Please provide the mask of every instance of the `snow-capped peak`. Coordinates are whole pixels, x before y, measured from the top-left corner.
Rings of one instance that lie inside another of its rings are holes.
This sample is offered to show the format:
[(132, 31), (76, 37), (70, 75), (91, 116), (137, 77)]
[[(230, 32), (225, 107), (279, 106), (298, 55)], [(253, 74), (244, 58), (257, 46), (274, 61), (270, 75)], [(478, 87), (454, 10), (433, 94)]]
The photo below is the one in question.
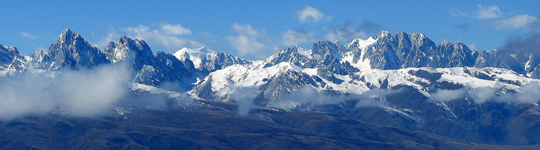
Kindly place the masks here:
[(66, 42), (70, 43), (71, 41), (72, 40), (80, 37), (80, 35), (76, 32), (72, 31), (68, 29), (65, 29), (60, 35), (58, 41), (62, 43), (65, 42)]
[(298, 53), (308, 58), (312, 58), (311, 56), (312, 52), (312, 51), (313, 50), (309, 49), (310, 50), (302, 48), (298, 47), (297, 46), (298, 52)]
[(194, 66), (196, 69), (200, 69), (202, 66), (202, 58), (205, 57), (210, 54), (211, 55), (215, 55), (216, 52), (214, 50), (204, 47), (193, 49), (185, 47), (177, 51), (173, 54), (177, 59), (184, 61), (187, 59), (191, 60), (193, 62)]
[(185, 61), (186, 59), (190, 59), (190, 56), (188, 51), (192, 50), (190, 49), (185, 47), (173, 53), (174, 56), (178, 59), (182, 61)]
[(440, 44), (441, 45), (448, 45), (452, 43), (450, 42), (445, 39), (443, 39)]
[(385, 30), (382, 31), (376, 35), (378, 38), (382, 38), (391, 37), (391, 36), (390, 32), (389, 32)]
[(352, 46), (359, 48), (359, 49), (363, 49), (377, 42), (377, 39), (372, 38), (374, 37), (369, 37), (369, 38), (365, 40), (358, 38), (355, 39), (349, 43), (345, 45), (345, 47), (350, 48), (354, 47)]

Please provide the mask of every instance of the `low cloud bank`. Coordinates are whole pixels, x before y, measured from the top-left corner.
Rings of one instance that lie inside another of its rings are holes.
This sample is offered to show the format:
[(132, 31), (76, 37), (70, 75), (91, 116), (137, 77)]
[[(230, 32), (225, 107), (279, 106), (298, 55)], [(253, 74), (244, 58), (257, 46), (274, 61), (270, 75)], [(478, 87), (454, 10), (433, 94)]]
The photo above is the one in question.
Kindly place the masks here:
[(334, 95), (325, 94), (324, 92), (320, 92), (316, 89), (311, 86), (305, 86), (296, 91), (291, 92), (289, 95), (279, 99), (275, 102), (269, 104), (270, 107), (274, 107), (288, 110), (293, 109), (299, 106), (313, 106), (342, 103), (348, 100), (358, 100), (354, 107), (375, 107), (384, 106), (388, 105), (385, 98), (387, 95), (396, 93), (401, 91), (401, 89), (396, 90), (390, 89), (375, 89), (367, 91), (361, 94)]
[[(357, 100), (355, 107), (382, 107), (390, 105), (386, 100), (387, 95), (397, 94), (403, 90), (401, 89), (373, 89), (360, 94), (346, 94), (332, 95), (318, 90), (311, 86), (306, 86), (292, 92), (288, 95), (281, 98), (274, 102), (269, 102), (271, 103), (267, 106), (290, 110), (297, 108), (308, 108), (312, 106), (327, 105), (344, 103), (349, 100)], [(509, 89), (502, 84), (498, 84), (493, 87), (472, 88), (466, 85), (462, 88), (450, 90), (451, 89), (439, 89), (433, 90), (434, 92), (429, 93), (429, 99), (435, 101), (441, 101), (446, 102), (456, 100), (464, 99), (466, 98), (477, 104), (481, 104), (489, 101), (498, 102), (531, 103), (535, 103), (540, 102), (540, 81), (535, 81), (524, 85), (515, 91)]]
[(448, 101), (462, 99), (467, 98), (475, 103), (480, 104), (490, 101), (499, 102), (506, 102), (529, 103), (535, 103), (540, 101), (540, 81), (535, 81), (522, 85), (519, 90), (515, 91), (506, 89), (503, 85), (498, 85), (490, 87), (471, 88), (467, 86), (459, 89), (451, 90), (439, 89), (434, 92), (430, 93), (430, 99), (437, 101)]
[(237, 115), (244, 117), (248, 115), (251, 109), (255, 108), (255, 106), (252, 101), (256, 98), (258, 92), (258, 88), (256, 87), (240, 87), (234, 88), (228, 87), (235, 91), (233, 94), (229, 95), (230, 99), (233, 101), (237, 102), (238, 106)]
[(128, 86), (129, 72), (125, 65), (115, 64), (117, 65), (104, 65), (96, 67), (92, 69), (72, 71), (68, 70), (60, 72), (44, 73), (36, 72), (32, 73), (30, 72), (14, 77), (0, 77), (0, 120), (7, 120), (32, 114), (45, 114), (57, 110), (65, 111), (74, 116), (88, 117), (105, 115), (111, 113), (113, 105), (125, 96), (129, 91)]
[(452, 90), (444, 89), (439, 89), (435, 92), (434, 93), (430, 93), (430, 98), (434, 100), (444, 101), (448, 101), (460, 99), (465, 97), (467, 93), (470, 89), (470, 87), (464, 87), (464, 88)]

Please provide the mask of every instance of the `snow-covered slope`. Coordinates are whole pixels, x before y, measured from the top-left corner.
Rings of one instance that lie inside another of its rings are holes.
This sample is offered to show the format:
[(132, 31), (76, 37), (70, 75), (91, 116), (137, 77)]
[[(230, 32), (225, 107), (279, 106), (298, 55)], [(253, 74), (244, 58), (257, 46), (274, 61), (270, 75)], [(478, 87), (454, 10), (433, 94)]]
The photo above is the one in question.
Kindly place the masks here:
[[(398, 32), (395, 36), (385, 31), (365, 39), (356, 39), (344, 45), (337, 41), (318, 41), (309, 49), (298, 47), (284, 49), (263, 60), (245, 60), (223, 52), (219, 52), (206, 48), (184, 48), (172, 54), (163, 52), (154, 53), (145, 41), (122, 36), (115, 41), (111, 41), (103, 52), (92, 46), (76, 32), (65, 30), (48, 51), (37, 50), (30, 56), (21, 55), (14, 46), (0, 46), (0, 76), (17, 76), (22, 74), (54, 76), (59, 71), (91, 71), (103, 65), (127, 64), (130, 93), (126, 100), (136, 99), (150, 101), (158, 99), (161, 105), (168, 105), (171, 99), (185, 108), (192, 104), (214, 101), (229, 102), (238, 102), (239, 107), (255, 105), (261, 107), (275, 107), (290, 110), (315, 110), (344, 116), (372, 123), (408, 129), (420, 130), (450, 137), (472, 139), (489, 139), (501, 144), (507, 141), (520, 141), (512, 139), (495, 139), (493, 133), (505, 133), (509, 130), (523, 132), (536, 128), (540, 121), (534, 118), (539, 116), (540, 82), (539, 55), (535, 51), (538, 47), (517, 47), (508, 51), (485, 51), (480, 54), (471, 50), (461, 42), (451, 42), (444, 40), (438, 45), (421, 33), (412, 33)], [(144, 106), (156, 103), (140, 101)], [(526, 122), (527, 128), (522, 128), (521, 122)]]
[(205, 47), (194, 49), (187, 48), (183, 48), (177, 51), (173, 54), (176, 58), (182, 61), (191, 60), (196, 68), (206, 74), (223, 68), (229, 66), (236, 64), (240, 64), (242, 65), (251, 63), (251, 61), (242, 59), (223, 52), (215, 52), (215, 51)]
[[(447, 83), (470, 87), (473, 89), (490, 87), (518, 91), (520, 90), (521, 86), (533, 82), (538, 82), (540, 80), (528, 78), (509, 70), (497, 68), (483, 68), (465, 67), (443, 68), (410, 68), (394, 70), (389, 70), (369, 69), (347, 75), (333, 74), (334, 80), (328, 80), (317, 74), (317, 69), (307, 68), (302, 68), (287, 62), (283, 62), (269, 67), (263, 67), (262, 62), (257, 62), (250, 66), (234, 65), (214, 72), (210, 74), (195, 86), (191, 92), (201, 97), (215, 99), (221, 101), (227, 101), (229, 96), (236, 92), (243, 92), (234, 90), (245, 87), (256, 87), (260, 89), (259, 93), (269, 93), (266, 91), (278, 90), (285, 93), (265, 95), (264, 99), (273, 100), (277, 100), (283, 96), (304, 86), (311, 86), (320, 91), (333, 91), (344, 94), (361, 94), (372, 89), (391, 88), (405, 86), (413, 87), (429, 98), (430, 93), (438, 90), (429, 85), (436, 85), (442, 83)], [(264, 87), (279, 78), (290, 82), (281, 82), (273, 88)], [(295, 85), (296, 87), (291, 89), (285, 87)], [(290, 72), (294, 72), (297, 76), (290, 75)], [(305, 84), (303, 80), (309, 81)], [(446, 89), (450, 87), (439, 87)]]

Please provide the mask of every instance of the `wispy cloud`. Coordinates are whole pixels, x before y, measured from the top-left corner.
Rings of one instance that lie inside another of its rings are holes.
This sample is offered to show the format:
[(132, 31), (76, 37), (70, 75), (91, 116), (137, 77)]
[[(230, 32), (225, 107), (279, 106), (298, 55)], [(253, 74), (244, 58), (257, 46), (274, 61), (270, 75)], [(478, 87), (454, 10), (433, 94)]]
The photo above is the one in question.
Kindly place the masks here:
[(164, 33), (168, 33), (174, 35), (188, 35), (192, 34), (191, 30), (182, 26), (179, 24), (174, 25), (170, 24), (160, 24), (161, 28)]
[(528, 103), (535, 103), (540, 101), (540, 99), (538, 96), (540, 93), (540, 82), (536, 81), (519, 86), (521, 87), (515, 92), (499, 92), (504, 89), (504, 85), (499, 83), (494, 86), (490, 87), (483, 87), (471, 88), (469, 85), (459, 89), (448, 90), (444, 89), (439, 89), (435, 91), (437, 92), (430, 93), (430, 99), (437, 101), (448, 101), (457, 100), (465, 98), (471, 100), (475, 103), (480, 104), (491, 101), (494, 102), (505, 102)]
[(448, 12), (449, 13), (453, 16), (456, 17), (468, 17), (482, 20), (483, 19), (496, 19), (501, 17), (505, 14), (497, 7), (499, 6), (494, 5), (490, 6), (486, 6), (478, 5), (478, 10), (475, 11), (471, 13), (470, 14), (457, 9), (449, 9)]
[(128, 27), (122, 28), (128, 35), (138, 39), (144, 40), (148, 42), (149, 44), (153, 44), (162, 46), (166, 48), (170, 51), (174, 51), (180, 49), (184, 47), (196, 48), (205, 46), (205, 45), (194, 40), (192, 40), (183, 36), (187, 35), (191, 35), (191, 30), (182, 26), (178, 24), (174, 25), (165, 23), (161, 23), (157, 25), (157, 28), (153, 28), (148, 26), (143, 25), (139, 25), (135, 27)]
[(244, 56), (248, 55), (253, 56), (259, 58), (265, 58), (274, 53), (278, 51), (280, 47), (287, 46), (293, 46), (305, 43), (313, 42), (314, 38), (313, 39), (314, 34), (304, 29), (299, 30), (295, 31), (291, 30), (288, 30), (281, 35), (271, 35), (267, 33), (264, 29), (255, 28), (248, 24), (243, 24), (233, 23), (232, 28), (236, 33), (238, 35), (231, 36), (227, 36), (226, 38), (232, 47), (237, 50), (239, 56)]
[[(237, 111), (237, 115), (241, 116), (239, 117), (244, 117), (248, 115), (251, 109), (255, 108), (255, 106), (252, 101), (256, 98), (258, 92), (258, 88), (253, 86), (254, 87), (243, 87), (233, 88), (230, 90), (238, 91), (242, 91), (240, 92), (236, 92), (230, 95), (229, 95), (231, 100), (237, 102), (238, 106)], [(232, 87), (228, 87), (226, 88), (230, 88)]]
[(320, 11), (314, 8), (309, 6), (305, 6), (304, 9), (300, 10), (296, 12), (295, 17), (299, 19), (299, 21), (303, 23), (307, 22), (311, 22), (316, 23), (322, 21), (331, 21), (333, 18), (333, 16), (326, 16)]
[(478, 10), (472, 13), (472, 17), (476, 18), (477, 19), (496, 19), (502, 17), (504, 13), (498, 8), (499, 7), (495, 5), (489, 6), (484, 6), (478, 5)]
[(379, 23), (369, 20), (365, 19), (367, 20), (363, 20), (361, 25), (360, 25), (359, 29), (365, 31), (369, 33), (376, 33), (380, 31), (381, 31), (381, 25)]
[(539, 30), (540, 26), (540, 18), (526, 14), (512, 15), (512, 13), (505, 13), (499, 9), (498, 5), (486, 6), (478, 5), (478, 10), (469, 14), (456, 9), (451, 9), (447, 12), (456, 17), (463, 17), (472, 18), (480, 20), (491, 20), (488, 22), (482, 22), (485, 24), (497, 30), (506, 30), (523, 29), (531, 31)]
[(335, 41), (335, 40), (342, 41), (350, 41), (356, 38), (365, 38), (367, 37), (365, 32), (361, 31), (358, 30), (350, 26), (351, 23), (350, 22), (346, 22), (341, 26), (331, 29), (327, 29), (325, 34), (324, 37), (326, 40)]
[(19, 34), (24, 37), (27, 38), (31, 39), (35, 39), (36, 37), (35, 36), (23, 31), (19, 31)]
[(403, 89), (375, 89), (367, 91), (361, 94), (334, 95), (330, 95), (318, 90), (312, 86), (308, 85), (300, 88), (283, 97), (282, 97), (275, 101), (270, 102), (269, 106), (289, 110), (293, 109), (299, 106), (315, 106), (341, 103), (350, 100), (358, 100), (354, 107), (379, 107), (387, 105), (386, 96), (389, 95), (401, 92)]
[(120, 36), (118, 32), (119, 31), (117, 31), (113, 29), (111, 30), (106, 34), (108, 35), (104, 37), (96, 43), (94, 44), (93, 45), (99, 48), (104, 49), (106, 45), (110, 42), (115, 40), (115, 38), (118, 38)]
[(295, 46), (304, 43), (308, 42), (312, 42), (314, 40), (313, 38), (314, 34), (304, 29), (304, 30), (295, 31), (291, 30), (286, 31), (283, 35), (282, 42), (283, 45), (286, 46)]
[(243, 25), (236, 23), (232, 24), (232, 29), (239, 35), (233, 36), (228, 36), (227, 39), (232, 47), (237, 50), (237, 51), (240, 56), (250, 55), (258, 57), (263, 58), (270, 53), (272, 53), (278, 50), (278, 48), (271, 38), (264, 29), (254, 29), (251, 25), (247, 24)]
[(449, 9), (448, 12), (449, 13), (453, 16), (456, 17), (469, 17), (469, 14), (466, 13), (462, 11), (455, 9)]
[(516, 29), (520, 28), (525, 29), (535, 28), (540, 22), (540, 19), (537, 17), (532, 16), (525, 14), (521, 14), (523, 15), (519, 15), (513, 16), (509, 18), (497, 20), (489, 24), (493, 27), (498, 30), (505, 29)]
[(468, 44), (467, 46), (470, 50), (479, 51), (479, 49), (477, 47), (475, 43), (470, 43), (472, 44)]

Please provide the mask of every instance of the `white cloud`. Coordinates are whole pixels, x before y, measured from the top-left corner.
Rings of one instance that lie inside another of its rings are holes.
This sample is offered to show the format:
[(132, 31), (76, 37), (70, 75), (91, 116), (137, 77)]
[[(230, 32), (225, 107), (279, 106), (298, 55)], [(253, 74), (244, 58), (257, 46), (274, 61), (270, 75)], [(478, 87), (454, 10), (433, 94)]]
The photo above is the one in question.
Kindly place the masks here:
[(236, 92), (230, 95), (230, 100), (234, 101), (238, 103), (238, 108), (237, 113), (240, 117), (244, 117), (248, 115), (251, 109), (255, 108), (255, 106), (253, 103), (253, 101), (256, 97), (258, 93), (258, 88), (254, 86), (250, 86), (248, 87), (226, 87), (231, 90), (236, 91), (242, 91), (240, 92)]
[(468, 95), (473, 101), (474, 102), (480, 104), (492, 99), (497, 96), (496, 93), (501, 87), (482, 87), (484, 88), (480, 88), (472, 89)]
[(298, 18), (300, 22), (304, 23), (309, 21), (310, 22), (316, 23), (320, 21), (327, 20), (329, 21), (332, 20), (333, 16), (324, 17), (326, 16), (320, 11), (314, 8), (309, 6), (305, 6), (304, 9), (301, 10), (296, 12), (295, 17), (297, 17)]
[(464, 12), (455, 9), (451, 9), (447, 12), (456, 17), (464, 17), (473, 18), (481, 20), (488, 19), (496, 19), (498, 20), (488, 22), (484, 22), (485, 24), (494, 28), (497, 30), (509, 29), (510, 30), (517, 29), (538, 30), (540, 23), (540, 18), (526, 14), (516, 15), (511, 15), (511, 13), (503, 13), (496, 5), (488, 6), (484, 6), (478, 5), (478, 10), (470, 14), (470, 15)]
[(263, 29), (259, 30), (255, 29), (250, 25), (249, 24), (243, 25), (237, 24), (239, 23), (234, 23), (232, 26), (233, 30), (235, 30), (238, 34), (252, 36), (258, 36), (262, 34), (266, 34), (266, 31)]
[(174, 35), (190, 35), (192, 33), (191, 30), (184, 27), (179, 24), (174, 25), (165, 23), (160, 25), (163, 32), (168, 33)]
[(52, 77), (45, 73), (41, 73), (37, 72), (13, 77), (0, 77), (0, 104), (0, 120), (8, 120), (30, 114), (45, 114), (59, 109), (66, 111), (71, 115), (87, 117), (111, 114), (113, 106), (121, 100), (126, 95), (129, 90), (128, 83), (129, 71), (126, 62), (125, 64), (109, 65), (103, 65), (90, 70), (64, 71), (56, 73)]
[(20, 31), (19, 30), (19, 34), (24, 37), (26, 38), (35, 39), (36, 37), (26, 32)]
[(490, 25), (496, 29), (498, 30), (503, 29), (510, 29), (527, 28), (531, 27), (534, 25), (539, 23), (540, 21), (540, 19), (536, 17), (527, 15), (528, 14), (521, 14), (523, 15), (519, 15), (513, 16), (509, 18), (497, 20), (496, 21), (491, 23)]
[(447, 101), (458, 100), (464, 98), (472, 101), (477, 104), (481, 104), (487, 102), (505, 102), (528, 103), (536, 103), (540, 101), (540, 97), (537, 96), (540, 95), (540, 82), (534, 81), (520, 86), (520, 89), (514, 92), (498, 92), (505, 88), (502, 83), (497, 82), (496, 86), (489, 87), (485, 87), (471, 88), (470, 86), (466, 86), (462, 88), (453, 90), (449, 90), (439, 89), (435, 92), (430, 94), (430, 100)]
[(281, 36), (277, 35), (271, 35), (267, 33), (264, 29), (260, 29), (254, 28), (248, 24), (241, 24), (235, 23), (230, 27), (238, 34), (234, 36), (227, 36), (226, 38), (229, 43), (233, 48), (237, 50), (239, 56), (244, 56), (248, 55), (253, 56), (260, 59), (265, 58), (273, 54), (278, 51), (282, 47), (287, 47), (294, 46), (305, 43), (314, 42), (314, 37), (313, 39), (314, 34), (306, 30), (300, 30), (296, 31), (290, 30), (283, 32)]
[(95, 46), (99, 48), (104, 49), (109, 42), (113, 41), (120, 36), (118, 32), (115, 30), (110, 30), (112, 31), (108, 31), (110, 32), (106, 34), (108, 35), (97, 42), (98, 43), (92, 44)]
[(283, 34), (282, 43), (285, 46), (295, 46), (306, 42), (310, 42), (314, 40), (313, 37), (314, 34), (306, 30), (299, 31), (295, 31), (289, 30)]
[(254, 37), (249, 37), (245, 35), (238, 35), (240, 36), (233, 37), (229, 37), (230, 42), (233, 47), (238, 50), (238, 52), (240, 56), (244, 56), (248, 54), (251, 54), (256, 55), (258, 51), (263, 51), (265, 47), (265, 45), (261, 43)]
[(484, 6), (478, 5), (478, 9), (479, 8), (477, 11), (473, 12), (472, 16), (477, 19), (496, 19), (501, 17), (504, 13), (500, 11), (500, 10), (497, 5), (489, 6)]
[(478, 49), (475, 43), (472, 43), (466, 46), (471, 50), (478, 51)]
[(123, 31), (127, 32), (128, 36), (135, 37), (133, 38), (144, 40), (151, 45), (158, 45), (162, 46), (166, 48), (170, 51), (175, 51), (184, 47), (195, 48), (206, 46), (198, 42), (181, 36), (182, 35), (187, 35), (192, 34), (190, 30), (179, 25), (180, 24), (174, 25), (169, 24), (165, 23), (159, 24), (159, 29), (154, 29), (150, 27), (144, 25), (140, 25), (135, 27), (130, 27), (122, 28)]
[(279, 44), (277, 39), (272, 37), (266, 33), (265, 29), (254, 29), (250, 24), (242, 25), (237, 23), (232, 24), (232, 29), (239, 35), (235, 36), (228, 36), (227, 39), (232, 47), (238, 51), (239, 56), (251, 55), (260, 58), (264, 58), (276, 52), (279, 48)]
[(357, 30), (351, 27), (350, 27), (348, 23), (345, 23), (343, 26), (334, 28), (335, 29), (327, 29), (325, 34), (324, 37), (326, 39), (332, 41), (338, 40), (339, 41), (350, 41), (356, 38), (367, 38), (366, 33), (362, 31)]
[(470, 16), (466, 13), (456, 9), (449, 9), (448, 11), (452, 16), (457, 17), (468, 17)]
[(470, 88), (463, 88), (454, 90), (438, 89), (435, 93), (430, 93), (430, 99), (440, 101), (449, 101), (463, 98)]
[(387, 105), (386, 96), (397, 93), (402, 92), (402, 89), (392, 90), (394, 89), (375, 89), (367, 91), (361, 94), (339, 95), (329, 95), (319, 91), (312, 86), (304, 86), (295, 91), (294, 91), (287, 95), (282, 97), (275, 101), (269, 103), (269, 106), (289, 110), (293, 109), (299, 106), (305, 106), (309, 105), (314, 106), (322, 105), (335, 104), (341, 103), (350, 100), (359, 100), (354, 107), (379, 107)]
[(478, 5), (478, 10), (470, 14), (459, 10), (457, 9), (449, 9), (448, 12), (449, 13), (453, 16), (456, 17), (463, 17), (479, 19), (496, 19), (501, 17), (505, 14), (495, 5), (491, 6), (484, 6)]

